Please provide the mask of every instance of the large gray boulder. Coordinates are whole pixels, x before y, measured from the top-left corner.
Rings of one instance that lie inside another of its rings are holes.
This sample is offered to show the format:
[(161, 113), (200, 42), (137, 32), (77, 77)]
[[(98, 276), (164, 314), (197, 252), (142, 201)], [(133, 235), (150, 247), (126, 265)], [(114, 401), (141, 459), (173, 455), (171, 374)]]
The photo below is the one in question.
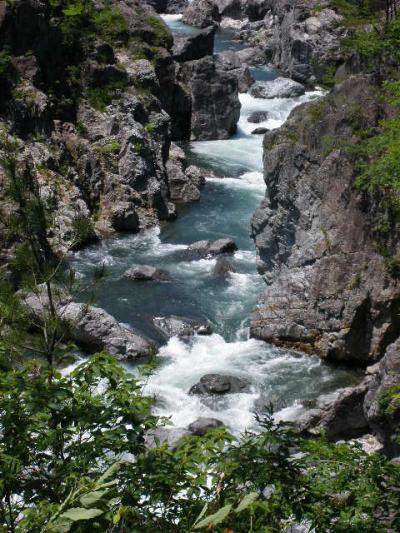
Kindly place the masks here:
[(164, 282), (172, 280), (169, 275), (166, 271), (152, 266), (146, 265), (140, 265), (136, 264), (131, 266), (124, 274), (125, 278), (131, 281), (137, 281), (141, 282), (146, 281)]
[(185, 155), (182, 149), (178, 147), (175, 143), (171, 143), (169, 158), (166, 164), (168, 179), (170, 197), (172, 201), (180, 203), (188, 203), (200, 200), (200, 191), (203, 187), (205, 183), (205, 177), (202, 170), (192, 165), (188, 167)]
[(191, 115), (186, 115), (190, 122), (191, 140), (206, 140), (227, 139), (236, 131), (239, 118), (241, 105), (239, 99), (239, 94), (237, 77), (232, 73), (221, 70), (217, 65), (213, 57), (209, 56), (198, 60), (187, 62), (182, 64), (177, 76), (178, 80), (185, 88), (191, 99)]
[(249, 383), (246, 381), (237, 377), (217, 374), (207, 374), (202, 377), (199, 382), (192, 386), (188, 394), (193, 394), (202, 395), (206, 394), (213, 395), (219, 395), (231, 393), (241, 393), (249, 391)]
[(123, 326), (104, 310), (100, 308), (91, 306), (81, 303), (71, 302), (59, 308), (59, 315), (68, 325), (68, 336), (81, 347), (85, 350), (91, 353), (102, 351), (106, 352), (113, 356), (119, 360), (135, 360), (151, 356), (155, 353), (156, 347), (154, 343)]
[(155, 326), (166, 338), (171, 338), (175, 336), (182, 337), (188, 337), (196, 334), (201, 335), (208, 335), (212, 334), (212, 326), (208, 321), (204, 320), (193, 319), (171, 315), (172, 316), (160, 317), (156, 317), (152, 320)]
[(223, 425), (222, 421), (214, 418), (200, 417), (190, 424), (189, 423), (188, 429), (191, 434), (198, 436), (202, 436), (206, 435), (208, 431), (212, 429), (216, 429), (222, 427)]
[(301, 96), (305, 93), (305, 88), (302, 84), (287, 78), (279, 77), (272, 81), (257, 82), (250, 88), (250, 94), (256, 98), (263, 98), (267, 99), (278, 98), (289, 98)]
[(254, 111), (248, 116), (247, 121), (251, 123), (258, 123), (266, 121), (270, 117), (270, 113), (267, 111)]
[(223, 254), (231, 254), (238, 250), (238, 248), (234, 241), (230, 239), (221, 239), (214, 241), (204, 240), (195, 242), (188, 246), (184, 253), (186, 255), (197, 257), (215, 256)]
[(255, 83), (255, 81), (250, 72), (248, 65), (244, 64), (240, 59), (236, 52), (231, 50), (227, 50), (218, 54), (217, 63), (220, 69), (235, 75), (238, 81), (239, 92), (247, 92), (251, 86)]

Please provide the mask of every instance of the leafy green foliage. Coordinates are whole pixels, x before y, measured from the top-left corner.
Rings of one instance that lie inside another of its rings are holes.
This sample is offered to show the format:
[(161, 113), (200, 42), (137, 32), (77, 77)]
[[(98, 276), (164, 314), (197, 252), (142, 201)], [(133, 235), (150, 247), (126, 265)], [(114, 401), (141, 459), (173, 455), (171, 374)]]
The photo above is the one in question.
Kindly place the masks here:
[[(156, 425), (156, 420), (150, 413), (151, 401), (142, 397), (138, 383), (111, 358), (100, 354), (80, 366), (66, 378), (51, 369), (40, 368), (33, 362), (23, 369), (0, 373), (0, 429), (2, 436), (0, 447), (0, 457), (7, 474), (6, 482), (1, 488), (1, 498), (18, 497), (10, 518), (0, 506), (0, 523), (5, 524), (19, 516), (22, 531), (30, 531), (29, 523), (50, 519), (54, 514), (70, 521), (89, 520), (105, 512), (102, 502), (114, 484), (107, 484), (108, 474), (100, 475), (123, 454), (138, 454), (144, 450), (144, 432)], [(92, 511), (100, 507), (101, 513)]]
[(33, 363), (20, 370), (0, 372), (0, 431), (4, 437), (0, 444), (0, 463), (3, 474), (0, 484), (0, 524), (11, 531), (42, 531), (52, 533), (63, 531), (129, 531), (174, 533), (212, 530), (218, 533), (231, 530), (237, 533), (283, 531), (293, 523), (305, 521), (318, 531), (375, 533), (399, 529), (400, 518), (397, 514), (400, 498), (396, 489), (400, 481), (400, 468), (383, 457), (364, 453), (358, 446), (334, 445), (324, 441), (303, 441), (288, 425), (274, 422), (271, 411), (260, 421), (261, 434), (245, 433), (237, 441), (223, 429), (212, 430), (204, 437), (186, 437), (172, 450), (155, 439), (153, 447), (145, 447), (145, 435), (148, 430), (154, 431), (159, 421), (150, 414), (151, 402), (142, 396), (139, 384), (111, 358), (99, 354), (64, 377), (53, 370), (40, 368)]

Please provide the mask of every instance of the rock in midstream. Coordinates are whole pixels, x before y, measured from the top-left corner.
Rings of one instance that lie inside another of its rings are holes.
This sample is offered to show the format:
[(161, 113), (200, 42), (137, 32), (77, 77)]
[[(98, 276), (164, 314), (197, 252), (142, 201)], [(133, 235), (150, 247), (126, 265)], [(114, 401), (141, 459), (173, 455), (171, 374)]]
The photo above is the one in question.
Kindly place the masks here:
[(231, 393), (240, 393), (249, 391), (249, 382), (234, 376), (215, 374), (208, 374), (201, 377), (200, 381), (191, 387), (188, 394), (200, 394), (198, 395), (206, 394), (219, 395)]
[(152, 266), (146, 265), (140, 265), (136, 264), (131, 266), (124, 274), (124, 277), (132, 281), (152, 281), (161, 282), (170, 281), (171, 279), (168, 273), (165, 271)]
[(208, 335), (212, 334), (212, 326), (208, 321), (204, 320), (193, 319), (171, 315), (166, 317), (156, 317), (152, 320), (155, 326), (166, 338), (171, 338), (175, 336), (184, 337), (192, 336), (196, 334), (203, 335)]

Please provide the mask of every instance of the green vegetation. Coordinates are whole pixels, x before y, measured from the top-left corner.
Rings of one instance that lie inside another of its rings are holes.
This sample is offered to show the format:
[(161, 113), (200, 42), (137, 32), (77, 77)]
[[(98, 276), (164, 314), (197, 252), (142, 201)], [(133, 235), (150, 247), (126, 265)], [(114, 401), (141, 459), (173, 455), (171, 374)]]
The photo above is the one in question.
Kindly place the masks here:
[(121, 144), (117, 141), (113, 141), (110, 143), (105, 145), (98, 148), (97, 151), (102, 154), (106, 155), (108, 154), (113, 155), (117, 155), (120, 153), (121, 149)]
[(82, 364), (66, 377), (33, 361), (21, 369), (0, 372), (0, 427), (4, 437), (0, 445), (0, 462), (3, 474), (0, 486), (0, 522), (7, 531), (36, 532), (81, 532), (126, 530), (147, 533), (170, 533), (204, 531), (248, 533), (281, 532), (295, 522), (307, 522), (318, 531), (376, 533), (399, 528), (398, 516), (400, 468), (381, 457), (365, 454), (358, 446), (334, 445), (323, 441), (303, 442), (287, 425), (274, 423), (270, 413), (260, 422), (261, 434), (245, 433), (238, 441), (222, 429), (209, 432), (206, 437), (183, 438), (174, 451), (156, 441), (154, 448), (145, 448), (145, 433), (161, 424), (150, 412), (151, 402), (142, 396), (139, 384), (111, 358), (100, 354)]
[(379, 401), (379, 409), (381, 414), (386, 417), (389, 417), (395, 413), (400, 410), (400, 385), (394, 385), (388, 389), (380, 396)]
[(155, 16), (151, 16), (146, 19), (146, 23), (153, 29), (154, 33), (152, 40), (152, 46), (169, 48), (172, 44), (172, 37), (167, 27), (163, 21), (159, 18)]
[(86, 91), (86, 95), (92, 107), (99, 111), (104, 111), (107, 106), (110, 105), (113, 99), (118, 93), (118, 91), (121, 91), (129, 86), (129, 80), (124, 81), (122, 80), (120, 81), (111, 81), (102, 85), (101, 87), (91, 87)]

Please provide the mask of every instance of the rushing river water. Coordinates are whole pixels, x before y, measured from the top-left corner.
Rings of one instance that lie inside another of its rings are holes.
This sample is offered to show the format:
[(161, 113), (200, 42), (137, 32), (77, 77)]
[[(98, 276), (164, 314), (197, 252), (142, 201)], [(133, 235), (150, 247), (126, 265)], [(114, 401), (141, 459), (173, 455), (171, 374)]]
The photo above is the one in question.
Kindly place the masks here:
[[(85, 281), (102, 262), (106, 265), (109, 274), (107, 282), (98, 294), (98, 304), (122, 322), (155, 338), (157, 334), (152, 324), (152, 317), (172, 314), (194, 318), (207, 318), (214, 324), (214, 334), (208, 337), (197, 336), (189, 341), (173, 338), (161, 347), (158, 356), (159, 366), (146, 384), (146, 392), (157, 396), (156, 413), (171, 417), (172, 423), (180, 427), (186, 426), (200, 416), (210, 416), (220, 419), (235, 432), (254, 426), (253, 412), (262, 410), (267, 403), (273, 402), (277, 409), (277, 416), (292, 419), (317, 399), (322, 402), (340, 388), (354, 382), (354, 374), (346, 369), (333, 368), (312, 357), (276, 348), (248, 337), (248, 318), (264, 285), (255, 268), (256, 258), (254, 244), (249, 236), (249, 223), (253, 213), (265, 194), (265, 186), (262, 175), (262, 136), (250, 134), (255, 125), (246, 121), (249, 114), (257, 110), (268, 110), (270, 119), (258, 125), (270, 128), (280, 127), (294, 106), (317, 97), (321, 94), (317, 90), (297, 99), (258, 100), (247, 94), (240, 94), (242, 109), (237, 133), (231, 140), (195, 142), (186, 147), (190, 161), (211, 168), (217, 177), (208, 180), (199, 203), (181, 208), (177, 222), (163, 224), (160, 229), (151, 229), (138, 234), (116, 238), (76, 253), (72, 264)], [(216, 239), (226, 237), (234, 239), (240, 249), (231, 260), (233, 272), (223, 278), (214, 272), (217, 259), (183, 260), (178, 253), (185, 245), (201, 239)], [(251, 384), (251, 392), (228, 395), (214, 400), (188, 395), (188, 389), (206, 373), (221, 373), (246, 378)], [(133, 283), (122, 278), (123, 273), (132, 263), (143, 263), (161, 267), (169, 271), (173, 279), (171, 283)], [(215, 53), (225, 49), (238, 49), (241, 45), (234, 42), (229, 32), (218, 32)], [(189, 33), (197, 30), (181, 23), (178, 16), (164, 16), (172, 31)], [(273, 79), (276, 74), (271, 68), (252, 69), (256, 79)]]

